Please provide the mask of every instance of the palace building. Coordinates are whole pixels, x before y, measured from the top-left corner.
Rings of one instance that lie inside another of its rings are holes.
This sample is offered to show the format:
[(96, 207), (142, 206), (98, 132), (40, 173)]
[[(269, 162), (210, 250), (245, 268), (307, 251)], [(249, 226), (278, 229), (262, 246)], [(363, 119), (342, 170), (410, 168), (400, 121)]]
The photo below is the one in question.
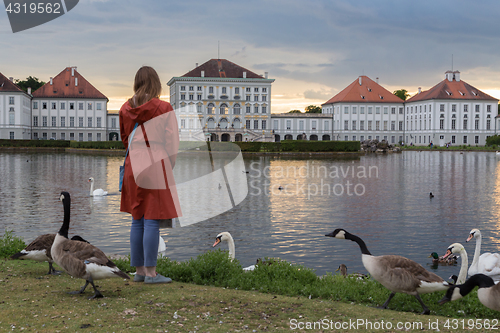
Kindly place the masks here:
[(385, 140), (391, 143), (396, 143), (403, 140), (404, 126), (404, 101), (383, 87), (377, 82), (366, 76), (361, 76), (343, 90), (322, 105), (322, 114), (331, 114), (333, 122), (333, 140), (350, 141), (360, 141), (376, 139), (380, 141)]
[(107, 106), (108, 98), (91, 84), (78, 72), (76, 67), (67, 67), (32, 94), (32, 139), (53, 139), (87, 141), (106, 141), (110, 139), (106, 137), (107, 131)]
[(260, 75), (224, 59), (212, 59), (200, 65), (196, 64), (194, 69), (179, 77), (172, 77), (167, 84), (170, 88), (170, 102), (178, 117), (180, 140), (185, 141), (201, 140), (222, 141), (274, 141), (270, 127), (271, 113), (271, 85), (275, 79), (269, 79), (267, 73)]
[(465, 145), (485, 145), (487, 137), (494, 135), (496, 131), (494, 120), (497, 114), (498, 100), (461, 80), (459, 71), (446, 71), (445, 79), (425, 92), (419, 88), (419, 92), (405, 102), (405, 140), (407, 144), (422, 145), (427, 145), (431, 142), (442, 146), (447, 143)]
[[(322, 113), (272, 113), (272, 83), (276, 80), (268, 78), (268, 73), (258, 74), (225, 59), (211, 59), (180, 76), (172, 77), (167, 84), (170, 89), (170, 100), (177, 117), (181, 141), (237, 141), (326, 140), (346, 141), (385, 140), (390, 144), (401, 143), (419, 145), (444, 145), (448, 144), (485, 145), (487, 138), (500, 131), (500, 119), (497, 115), (498, 100), (461, 80), (459, 71), (446, 71), (444, 80), (424, 92), (420, 87), (417, 94), (404, 101), (367, 76), (360, 76), (340, 92), (321, 105)], [(67, 67), (43, 86), (32, 93), (23, 91), (9, 78), (0, 73), (0, 139), (52, 139), (86, 141), (120, 140), (119, 119), (118, 111), (107, 111), (108, 98), (97, 89), (78, 72), (76, 67)]]
[(13, 77), (7, 78), (0, 72), (0, 139), (31, 139), (31, 128), (30, 124), (31, 120), (31, 96), (18, 87), (13, 81), (14, 81)]

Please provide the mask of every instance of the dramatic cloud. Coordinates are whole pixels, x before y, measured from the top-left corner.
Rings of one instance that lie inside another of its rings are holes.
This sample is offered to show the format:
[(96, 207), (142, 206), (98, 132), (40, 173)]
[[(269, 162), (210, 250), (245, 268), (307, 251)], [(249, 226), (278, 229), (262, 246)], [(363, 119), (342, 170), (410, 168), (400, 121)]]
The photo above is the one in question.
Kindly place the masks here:
[[(135, 1), (129, 0), (81, 0), (75, 8), (61, 18), (24, 32), (12, 34), (6, 13), (0, 14), (0, 47), (3, 51), (0, 71), (7, 76), (23, 79), (31, 75), (46, 81), (67, 66), (75, 65), (88, 80), (113, 101), (118, 97), (130, 95), (133, 76), (139, 67), (146, 64), (155, 67), (165, 83), (172, 77), (182, 75), (207, 60), (220, 56), (258, 73), (268, 72), (270, 78), (277, 79), (273, 85), (273, 95), (296, 96), (289, 102), (281, 98), (272, 101), (272, 111), (287, 109), (290, 105), (306, 105), (314, 99), (321, 100), (343, 89), (360, 75), (380, 78), (380, 83), (390, 91), (403, 88), (412, 91), (429, 88), (443, 80), (445, 71), (451, 68), (452, 54), (454, 59), (454, 68), (462, 71), (462, 79), (478, 88), (500, 93), (500, 63), (497, 58), (500, 53), (497, 20), (500, 4), (497, 0), (487, 0), (473, 3), (463, 0), (423, 1), (417, 2), (360, 0), (355, 2), (324, 0), (311, 1), (285, 0), (243, 2), (226, 0), (206, 1), (198, 0), (171, 2), (156, 0)], [(163, 94), (168, 96), (168, 88), (165, 84)], [(114, 101), (109, 109), (119, 108)]]

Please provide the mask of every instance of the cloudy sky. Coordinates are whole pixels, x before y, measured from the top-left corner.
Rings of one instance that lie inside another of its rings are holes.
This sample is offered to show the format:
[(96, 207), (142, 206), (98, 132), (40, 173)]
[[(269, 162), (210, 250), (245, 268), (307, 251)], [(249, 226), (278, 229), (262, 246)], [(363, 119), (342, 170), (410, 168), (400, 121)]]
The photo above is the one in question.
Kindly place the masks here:
[(269, 77), (275, 79), (272, 90), (272, 112), (286, 112), (293, 109), (303, 109), (308, 105), (320, 105), (351, 83), (361, 74), (374, 79), (379, 76), (379, 83), (390, 91), (403, 88), (414, 94), (420, 86), (424, 91), (443, 80), (445, 71), (452, 68), (461, 72), (461, 79), (500, 100), (500, 27), (498, 20), (500, 1), (428, 0), (413, 1), (395, 0), (358, 0), (354, 1), (326, 0), (190, 0), (178, 1), (156, 0), (80, 0), (77, 6), (62, 17), (37, 27), (13, 34), (5, 10), (0, 15), (0, 72), (9, 77), (24, 79), (31, 75), (47, 81), (68, 66), (77, 66), (80, 73), (110, 99), (108, 110), (117, 110), (132, 93), (132, 79), (141, 65), (152, 65), (158, 72), (163, 83), (165, 99), (169, 99), (167, 82), (172, 76), (181, 76), (199, 64), (218, 56), (218, 44), (220, 40), (220, 56), (257, 73), (269, 72)]

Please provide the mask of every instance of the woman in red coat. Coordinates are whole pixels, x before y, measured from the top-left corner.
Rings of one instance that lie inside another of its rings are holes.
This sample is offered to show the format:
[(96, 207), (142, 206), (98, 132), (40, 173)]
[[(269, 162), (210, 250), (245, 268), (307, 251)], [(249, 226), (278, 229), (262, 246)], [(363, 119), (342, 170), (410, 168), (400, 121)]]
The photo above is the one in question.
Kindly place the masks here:
[[(174, 166), (179, 143), (179, 136), (176, 118), (172, 107), (169, 103), (159, 100), (161, 89), (161, 83), (158, 75), (153, 68), (144, 65), (136, 74), (134, 84), (134, 96), (121, 107), (119, 115), (121, 138), (125, 147), (130, 149), (125, 162), (125, 170), (121, 195), (121, 204), (120, 211), (127, 212), (132, 215), (132, 224), (130, 236), (131, 250), (131, 266), (136, 266), (136, 275), (133, 281), (149, 283), (169, 283), (171, 279), (156, 273), (156, 267), (159, 238), (159, 225), (162, 220), (175, 218), (181, 216), (172, 170)], [(132, 142), (128, 141), (134, 131)]]

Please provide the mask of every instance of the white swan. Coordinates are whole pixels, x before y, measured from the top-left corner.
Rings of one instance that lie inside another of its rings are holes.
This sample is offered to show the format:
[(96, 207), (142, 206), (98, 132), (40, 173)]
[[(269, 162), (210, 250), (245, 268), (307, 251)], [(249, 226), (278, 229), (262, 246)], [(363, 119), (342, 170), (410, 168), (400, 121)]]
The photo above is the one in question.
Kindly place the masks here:
[[(225, 241), (228, 243), (229, 253), (231, 260), (235, 260), (235, 249), (234, 240), (229, 232), (222, 232), (217, 235), (214, 245), (213, 243), (213, 247), (217, 246), (217, 245), (223, 241)], [(247, 267), (243, 268), (244, 271), (249, 271), (254, 270), (256, 266), (252, 265)]]
[(461, 266), (458, 278), (457, 279), (454, 283), (457, 284), (461, 284), (465, 283), (467, 275), (468, 261), (468, 257), (466, 252), (462, 244), (458, 243), (454, 243), (449, 246), (446, 253), (443, 257), (443, 259), (445, 259), (451, 255), (454, 254), (459, 253), (461, 258)]
[(91, 177), (87, 180), (91, 183), (90, 192), (90, 196), (104, 196), (108, 194), (108, 192), (103, 190), (104, 189), (98, 189), (94, 190), (94, 179), (95, 178)]
[(472, 263), (469, 269), (469, 276), (471, 276), (480, 273), (484, 274), (492, 278), (496, 282), (500, 282), (500, 254), (496, 253), (484, 253), (480, 255), (481, 249), (481, 242), (482, 238), (481, 233), (478, 229), (472, 229), (467, 240), (468, 243), (472, 238), (476, 238), (476, 246), (474, 255)]
[(390, 298), (379, 308), (386, 309), (389, 303), (397, 292), (412, 295), (416, 298), (423, 308), (422, 314), (429, 314), (430, 310), (423, 302), (419, 294), (435, 292), (448, 289), (448, 283), (436, 274), (428, 271), (419, 264), (407, 258), (397, 255), (391, 255), (373, 256), (367, 248), (363, 240), (359, 237), (349, 233), (343, 229), (336, 229), (331, 233), (324, 236), (333, 237), (339, 239), (347, 239), (355, 242), (359, 245), (362, 255), (362, 261), (365, 268), (375, 280), (391, 291)]

